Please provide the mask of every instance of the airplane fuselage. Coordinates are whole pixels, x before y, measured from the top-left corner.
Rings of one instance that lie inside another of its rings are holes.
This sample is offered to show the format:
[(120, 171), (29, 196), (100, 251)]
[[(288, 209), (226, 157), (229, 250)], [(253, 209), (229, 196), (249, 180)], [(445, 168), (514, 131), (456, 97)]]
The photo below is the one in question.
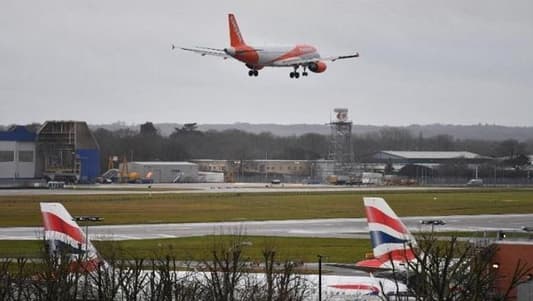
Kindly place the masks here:
[(320, 55), (315, 47), (304, 44), (300, 44), (293, 46), (275, 46), (255, 47), (244, 45), (233, 47), (229, 47), (224, 50), (228, 55), (246, 64), (250, 69), (260, 69), (264, 67), (287, 67), (287, 64), (281, 64), (287, 60), (292, 60), (296, 58), (304, 60), (313, 59), (319, 59)]

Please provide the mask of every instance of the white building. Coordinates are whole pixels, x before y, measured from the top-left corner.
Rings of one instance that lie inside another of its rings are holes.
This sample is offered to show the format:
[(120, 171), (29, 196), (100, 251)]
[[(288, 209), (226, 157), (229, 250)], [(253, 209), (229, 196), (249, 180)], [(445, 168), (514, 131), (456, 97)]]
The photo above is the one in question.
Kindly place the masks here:
[[(167, 183), (190, 182), (198, 182), (198, 164), (187, 162), (175, 162), (153, 161), (147, 161), (145, 162), (131, 162), (127, 163), (129, 173), (133, 172), (138, 173), (141, 178), (151, 178), (156, 183)], [(120, 170), (123, 170), (121, 163)]]
[(35, 133), (29, 132), (24, 126), (16, 126), (4, 132), (0, 132), (0, 179), (27, 179), (35, 177), (35, 137), (36, 137)]

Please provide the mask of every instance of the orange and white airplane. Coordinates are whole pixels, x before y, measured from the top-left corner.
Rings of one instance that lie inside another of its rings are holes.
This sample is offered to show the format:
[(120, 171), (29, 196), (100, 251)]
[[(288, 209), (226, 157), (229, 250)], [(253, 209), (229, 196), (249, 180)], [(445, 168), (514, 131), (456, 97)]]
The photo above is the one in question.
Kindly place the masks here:
[[(246, 44), (241, 34), (235, 17), (232, 13), (228, 15), (230, 42), (230, 47), (221, 49), (203, 47), (187, 48), (181, 47), (181, 49), (198, 53), (203, 56), (208, 55), (218, 56), (226, 59), (230, 57), (242, 62), (249, 68), (248, 76), (258, 76), (258, 71), (265, 67), (290, 67), (295, 70), (289, 73), (290, 78), (299, 78), (301, 74), (297, 71), (301, 66), (303, 69), (302, 76), (308, 76), (307, 69), (316, 73), (323, 73), (327, 68), (326, 61), (332, 61), (360, 57), (358, 52), (346, 55), (329, 57), (321, 57), (316, 48), (310, 45), (300, 44), (294, 46), (278, 47), (254, 47)], [(172, 49), (177, 48), (172, 44)]]

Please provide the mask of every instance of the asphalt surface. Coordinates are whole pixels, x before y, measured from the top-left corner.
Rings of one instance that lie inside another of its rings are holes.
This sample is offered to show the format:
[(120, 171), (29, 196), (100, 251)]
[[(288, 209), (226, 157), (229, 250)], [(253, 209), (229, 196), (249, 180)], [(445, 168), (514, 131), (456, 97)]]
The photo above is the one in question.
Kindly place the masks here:
[[(368, 233), (366, 218), (342, 218), (337, 219), (284, 220), (276, 221), (223, 222), (213, 223), (150, 224), (90, 226), (89, 231), (90, 238), (94, 240), (122, 240), (190, 237), (217, 234), (233, 234), (240, 233), (256, 236), (305, 237), (365, 238), (369, 238)], [(508, 214), (506, 215), (473, 215), (406, 217), (402, 219), (407, 226), (412, 232), (425, 231), (431, 231), (431, 226), (419, 224), (421, 220), (442, 220), (447, 223), (442, 226), (435, 226), (434, 231), (451, 231), (472, 232), (495, 231), (501, 230), (509, 232), (518, 231), (524, 226), (533, 226), (533, 214)], [(5, 227), (0, 229), (0, 240), (33, 240), (42, 238), (42, 227)]]
[[(421, 187), (415, 186), (411, 187), (399, 186), (374, 186), (370, 185), (350, 186), (329, 185), (319, 184), (280, 184), (258, 183), (174, 183), (172, 184), (116, 184), (76, 185), (68, 186), (64, 189), (0, 189), (0, 196), (61, 195), (126, 194), (151, 194), (186, 193), (254, 193), (277, 192), (332, 192), (355, 191), (420, 191), (443, 190), (453, 190), (470, 189), (465, 187)], [(151, 189), (147, 188), (151, 185)]]

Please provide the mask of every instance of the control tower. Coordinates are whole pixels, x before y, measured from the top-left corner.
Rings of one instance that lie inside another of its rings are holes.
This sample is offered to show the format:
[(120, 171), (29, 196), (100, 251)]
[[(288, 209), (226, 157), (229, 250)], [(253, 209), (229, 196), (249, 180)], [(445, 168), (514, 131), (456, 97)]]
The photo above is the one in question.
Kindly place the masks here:
[(344, 108), (335, 108), (334, 110), (335, 118), (329, 124), (331, 129), (329, 149), (329, 153), (328, 155), (329, 159), (334, 161), (334, 166), (333, 171), (335, 176), (342, 176), (349, 177), (354, 174), (353, 166), (354, 164), (354, 155), (351, 140), (353, 123), (348, 119), (348, 109)]

